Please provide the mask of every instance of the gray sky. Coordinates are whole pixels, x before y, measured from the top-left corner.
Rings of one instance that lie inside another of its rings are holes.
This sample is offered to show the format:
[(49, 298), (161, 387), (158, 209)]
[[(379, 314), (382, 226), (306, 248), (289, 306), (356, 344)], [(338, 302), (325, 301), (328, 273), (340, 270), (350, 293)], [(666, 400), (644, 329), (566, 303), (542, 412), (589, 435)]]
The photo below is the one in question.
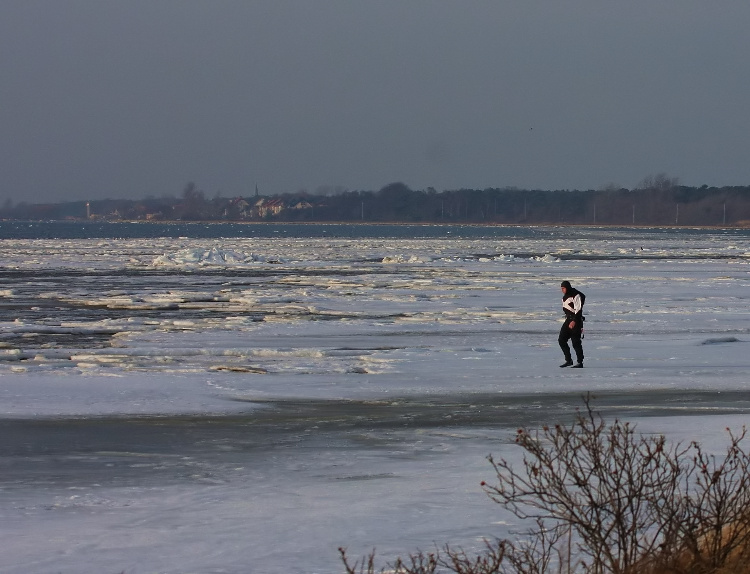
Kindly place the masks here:
[(614, 184), (630, 188), (647, 176), (663, 172), (687, 185), (750, 185), (750, 3), (746, 0), (567, 0), (558, 2), (530, 0), (0, 0), (0, 201), (49, 201), (179, 195), (190, 180), (209, 195), (251, 195), (257, 183), (261, 193), (316, 191), (321, 185), (373, 191), (398, 180), (417, 190), (516, 186), (545, 189), (589, 189)]

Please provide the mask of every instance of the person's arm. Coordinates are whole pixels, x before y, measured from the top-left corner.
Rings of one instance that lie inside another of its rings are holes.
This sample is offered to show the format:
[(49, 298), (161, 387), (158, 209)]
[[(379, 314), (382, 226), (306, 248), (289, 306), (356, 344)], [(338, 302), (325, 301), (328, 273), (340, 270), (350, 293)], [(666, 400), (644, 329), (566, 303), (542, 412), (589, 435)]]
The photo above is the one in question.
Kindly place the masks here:
[(583, 305), (579, 293), (574, 296), (573, 301), (574, 312), (576, 320), (581, 320), (582, 316), (582, 309)]
[(579, 294), (576, 294), (572, 299), (572, 304), (568, 306), (569, 305), (564, 305), (568, 310), (572, 312), (574, 316), (569, 322), (568, 327), (571, 329), (575, 328), (576, 323), (582, 324), (582, 302)]

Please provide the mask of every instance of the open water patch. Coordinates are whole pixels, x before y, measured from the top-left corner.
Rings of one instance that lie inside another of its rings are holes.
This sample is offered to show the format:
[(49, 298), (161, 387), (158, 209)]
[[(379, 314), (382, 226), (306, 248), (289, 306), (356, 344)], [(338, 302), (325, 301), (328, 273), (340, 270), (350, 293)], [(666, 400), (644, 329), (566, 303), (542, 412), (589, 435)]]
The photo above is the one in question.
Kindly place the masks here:
[(740, 340), (735, 337), (731, 336), (723, 337), (710, 338), (705, 340), (701, 342), (701, 345), (708, 345), (729, 343), (740, 342)]

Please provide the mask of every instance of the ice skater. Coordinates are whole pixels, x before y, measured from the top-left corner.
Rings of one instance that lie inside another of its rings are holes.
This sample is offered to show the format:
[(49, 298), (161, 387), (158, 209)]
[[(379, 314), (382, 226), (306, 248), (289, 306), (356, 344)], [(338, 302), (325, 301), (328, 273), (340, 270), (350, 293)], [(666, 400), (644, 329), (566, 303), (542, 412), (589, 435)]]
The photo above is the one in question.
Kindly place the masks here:
[[(570, 282), (566, 280), (561, 282), (562, 300), (562, 304), (565, 315), (565, 319), (560, 331), (558, 341), (561, 348), (564, 354), (565, 363), (559, 366), (564, 367), (582, 368), (584, 356), (582, 347), (583, 329), (583, 305), (585, 301), (585, 295), (571, 286)], [(568, 342), (570, 339), (575, 352), (577, 361), (574, 366)]]

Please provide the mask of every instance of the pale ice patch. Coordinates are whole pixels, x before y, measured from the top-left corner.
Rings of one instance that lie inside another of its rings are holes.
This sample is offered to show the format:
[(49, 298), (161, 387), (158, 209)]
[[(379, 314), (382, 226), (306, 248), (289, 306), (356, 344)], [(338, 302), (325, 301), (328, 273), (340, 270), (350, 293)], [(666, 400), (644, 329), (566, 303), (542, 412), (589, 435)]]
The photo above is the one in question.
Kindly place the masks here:
[(508, 255), (502, 254), (496, 256), (492, 258), (492, 261), (505, 262), (511, 262), (516, 261), (516, 259), (515, 255)]
[(425, 258), (414, 255), (395, 255), (391, 256), (387, 256), (382, 258), (381, 263), (387, 264), (400, 263), (428, 263), (430, 259)]
[(538, 256), (534, 256), (530, 258), (532, 261), (536, 261), (546, 263), (553, 263), (560, 262), (560, 258), (550, 254), (546, 254), (540, 257)]
[[(191, 413), (223, 413), (245, 411), (254, 407), (248, 403), (240, 405), (226, 400), (226, 396), (216, 392), (205, 376), (170, 374), (161, 373), (155, 376), (122, 372), (115, 375), (96, 373), (66, 375), (59, 371), (42, 372), (33, 371), (20, 374), (4, 373), (0, 387), (0, 417), (43, 417), (115, 415), (127, 412), (133, 415)], [(212, 374), (210, 379), (219, 382), (221, 374)]]
[(183, 249), (174, 253), (167, 253), (154, 258), (152, 262), (153, 266), (227, 266), (244, 265), (256, 263), (281, 262), (280, 258), (270, 258), (254, 254), (213, 247), (208, 249), (198, 248)]

